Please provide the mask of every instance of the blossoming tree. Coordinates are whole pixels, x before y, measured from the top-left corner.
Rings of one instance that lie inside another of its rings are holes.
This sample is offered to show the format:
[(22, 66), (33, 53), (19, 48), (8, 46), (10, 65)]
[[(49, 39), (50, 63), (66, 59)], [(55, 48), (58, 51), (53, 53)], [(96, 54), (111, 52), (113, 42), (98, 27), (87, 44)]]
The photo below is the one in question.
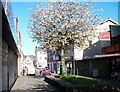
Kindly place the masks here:
[(37, 5), (36, 8), (33, 8), (31, 14), (31, 16), (29, 20), (29, 28), (31, 33), (31, 37), (41, 45), (47, 49), (58, 50), (61, 52), (61, 57), (62, 73), (65, 73), (65, 61), (64, 54), (65, 50), (68, 45), (72, 44), (75, 46), (73, 47), (78, 47), (82, 48), (88, 45), (89, 41), (91, 41), (95, 35), (96, 34), (94, 28), (94, 26), (98, 23), (99, 19), (99, 15), (94, 14), (93, 11), (94, 11), (92, 6), (91, 3), (93, 2), (65, 2), (61, 1), (63, 2), (53, 2), (45, 3), (45, 5), (41, 7), (40, 5)]

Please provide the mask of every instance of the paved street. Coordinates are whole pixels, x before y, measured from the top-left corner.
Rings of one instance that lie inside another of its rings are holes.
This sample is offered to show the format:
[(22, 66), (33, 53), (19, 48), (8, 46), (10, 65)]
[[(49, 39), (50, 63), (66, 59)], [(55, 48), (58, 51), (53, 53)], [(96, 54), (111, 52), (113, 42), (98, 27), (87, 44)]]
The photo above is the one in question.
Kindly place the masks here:
[(40, 77), (32, 76), (20, 76), (17, 80), (11, 91), (12, 92), (22, 92), (20, 91), (24, 92), (22, 91), (29, 92), (58, 92), (58, 90), (44, 81), (44, 78)]

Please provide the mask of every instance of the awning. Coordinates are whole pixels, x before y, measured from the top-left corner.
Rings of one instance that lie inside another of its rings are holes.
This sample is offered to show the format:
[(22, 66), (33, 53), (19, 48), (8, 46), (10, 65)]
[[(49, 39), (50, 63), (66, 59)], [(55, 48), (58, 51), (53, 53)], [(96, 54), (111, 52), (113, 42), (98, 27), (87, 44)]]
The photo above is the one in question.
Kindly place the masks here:
[(111, 57), (120, 56), (120, 53), (116, 53), (114, 54), (107, 54), (97, 55), (93, 56), (96, 58), (105, 57)]

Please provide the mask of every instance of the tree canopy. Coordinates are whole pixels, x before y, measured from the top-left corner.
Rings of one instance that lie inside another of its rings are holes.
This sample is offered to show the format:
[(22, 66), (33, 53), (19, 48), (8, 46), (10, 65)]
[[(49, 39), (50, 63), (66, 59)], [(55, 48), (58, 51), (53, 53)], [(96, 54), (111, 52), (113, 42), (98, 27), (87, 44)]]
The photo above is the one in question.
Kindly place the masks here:
[[(92, 2), (78, 2), (80, 1), (74, 2), (66, 2), (62, 1), (60, 2), (53, 2), (45, 3), (45, 5), (41, 7), (41, 5), (38, 5), (32, 10), (29, 22), (29, 27), (32, 39), (36, 41), (43, 47), (47, 48), (48, 49), (57, 50), (61, 51), (61, 58), (62, 66), (65, 66), (64, 57), (64, 52), (67, 46), (68, 46), (73, 43), (74, 47), (78, 47), (83, 48), (89, 45), (89, 41), (91, 41), (94, 37), (96, 34), (94, 28), (97, 24), (99, 20), (100, 16), (96, 14), (93, 14), (93, 11)], [(62, 70), (65, 74), (65, 68), (66, 67), (62, 68)]]
[(99, 19), (99, 17), (98, 15), (94, 15), (92, 11), (93, 7), (92, 8), (91, 2), (53, 2), (48, 2), (50, 3), (46, 3), (44, 7), (42, 7), (39, 5), (36, 6), (31, 13), (31, 15), (29, 23), (29, 27), (33, 40), (37, 40), (39, 44), (47, 48), (50, 48), (55, 50), (61, 48), (66, 48), (64, 47), (70, 44), (75, 44), (73, 45), (83, 48), (81, 47), (87, 46), (89, 41), (94, 37), (96, 33), (95, 34), (94, 26), (98, 23)]

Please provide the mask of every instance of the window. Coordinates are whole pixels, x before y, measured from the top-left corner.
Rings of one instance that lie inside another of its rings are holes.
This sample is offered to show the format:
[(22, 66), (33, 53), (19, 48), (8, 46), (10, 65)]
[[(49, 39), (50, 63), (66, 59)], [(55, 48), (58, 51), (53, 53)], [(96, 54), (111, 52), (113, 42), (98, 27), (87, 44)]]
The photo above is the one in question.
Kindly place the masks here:
[(47, 57), (45, 57), (45, 60), (47, 60)]

